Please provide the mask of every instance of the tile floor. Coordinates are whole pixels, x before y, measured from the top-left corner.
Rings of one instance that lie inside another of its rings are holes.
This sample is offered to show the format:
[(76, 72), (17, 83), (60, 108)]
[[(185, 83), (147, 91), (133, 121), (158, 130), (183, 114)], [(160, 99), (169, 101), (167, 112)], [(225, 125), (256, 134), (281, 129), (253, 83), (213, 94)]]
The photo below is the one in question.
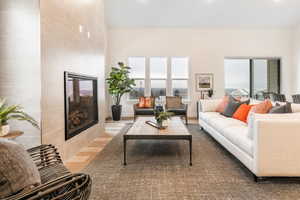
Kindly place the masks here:
[(109, 121), (105, 123), (105, 134), (101, 135), (101, 137), (94, 139), (88, 146), (84, 148), (72, 158), (65, 162), (65, 164), (70, 171), (74, 173), (79, 172), (92, 161), (99, 152), (104, 148), (106, 144), (108, 144), (113, 137), (120, 132), (121, 129), (128, 123), (133, 122), (128, 120), (127, 120), (123, 120), (119, 122), (117, 122)]

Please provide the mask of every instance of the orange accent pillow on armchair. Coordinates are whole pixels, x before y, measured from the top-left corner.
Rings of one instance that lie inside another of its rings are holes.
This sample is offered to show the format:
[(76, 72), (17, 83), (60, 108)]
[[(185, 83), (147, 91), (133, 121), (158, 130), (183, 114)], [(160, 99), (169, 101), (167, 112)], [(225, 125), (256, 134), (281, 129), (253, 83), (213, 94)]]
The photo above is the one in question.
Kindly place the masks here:
[(145, 101), (144, 107), (147, 108), (152, 108), (153, 106), (153, 98), (151, 97), (147, 97), (146, 96)]
[(254, 105), (241, 104), (243, 105), (240, 105), (238, 109), (236, 111), (233, 116), (233, 118), (244, 122), (247, 123), (247, 119), (249, 112), (253, 106)]
[(139, 101), (138, 107), (140, 108), (144, 108), (145, 106), (145, 97), (141, 97), (140, 96)]

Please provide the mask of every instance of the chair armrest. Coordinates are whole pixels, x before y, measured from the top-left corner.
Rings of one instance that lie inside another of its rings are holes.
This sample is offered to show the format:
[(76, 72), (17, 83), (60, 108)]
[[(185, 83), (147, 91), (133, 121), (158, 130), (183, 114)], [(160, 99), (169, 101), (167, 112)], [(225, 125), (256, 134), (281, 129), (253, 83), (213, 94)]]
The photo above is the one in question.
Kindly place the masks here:
[(295, 119), (262, 119), (254, 121), (254, 138), (253, 142), (254, 171), (257, 176), (300, 176), (300, 156), (299, 158), (300, 147), (299, 143), (300, 139), (299, 128), (300, 130), (300, 119), (299, 118)]
[(183, 108), (186, 112), (188, 108), (188, 104), (183, 104), (182, 102), (182, 110)]
[(49, 200), (54, 199), (83, 199), (88, 199), (91, 189), (91, 179), (89, 175), (83, 174), (71, 174), (59, 178), (42, 185), (38, 186), (27, 192), (22, 193), (3, 199), (6, 200), (18, 200), (33, 199), (37, 200), (41, 199), (45, 199)]
[(218, 106), (221, 101), (221, 99), (212, 99), (206, 100), (208, 99), (202, 99), (204, 100), (199, 100), (199, 112), (215, 112)]
[(52, 145), (41, 145), (27, 150), (30, 155), (35, 163), (39, 170), (50, 165), (60, 163), (62, 164), (63, 163), (61, 158), (58, 152), (56, 147)]

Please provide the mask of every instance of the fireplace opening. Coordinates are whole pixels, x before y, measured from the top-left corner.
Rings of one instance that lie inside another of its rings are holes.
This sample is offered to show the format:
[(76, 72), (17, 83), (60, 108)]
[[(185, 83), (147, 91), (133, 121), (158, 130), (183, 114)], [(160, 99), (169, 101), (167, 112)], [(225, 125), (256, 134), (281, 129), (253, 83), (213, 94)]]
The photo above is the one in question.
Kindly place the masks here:
[(73, 137), (94, 125), (98, 123), (97, 85), (97, 78), (89, 76), (76, 74), (74, 73), (66, 72), (64, 73), (65, 81), (65, 139), (67, 140)]

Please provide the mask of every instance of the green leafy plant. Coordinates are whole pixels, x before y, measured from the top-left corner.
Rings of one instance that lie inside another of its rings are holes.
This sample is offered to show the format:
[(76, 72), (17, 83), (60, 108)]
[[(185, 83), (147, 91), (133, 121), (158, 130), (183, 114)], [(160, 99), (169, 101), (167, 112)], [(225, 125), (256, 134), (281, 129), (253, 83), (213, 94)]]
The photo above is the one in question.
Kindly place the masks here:
[(39, 128), (39, 126), (36, 120), (35, 120), (29, 115), (24, 112), (22, 107), (18, 105), (12, 105), (8, 106), (5, 99), (0, 99), (0, 127), (3, 125), (7, 125), (9, 120), (15, 120), (26, 121), (28, 122), (33, 126), (37, 128)]
[(155, 113), (155, 118), (159, 124), (160, 123), (161, 123), (165, 120), (167, 120), (171, 118), (174, 114), (175, 113), (170, 112), (166, 112), (162, 111), (162, 112)]
[(130, 79), (129, 76), (130, 71), (130, 67), (126, 66), (124, 63), (120, 62), (118, 63), (119, 67), (113, 67), (111, 73), (109, 74), (109, 78), (106, 79), (106, 81), (109, 87), (108, 90), (111, 95), (112, 95), (114, 102), (115, 105), (119, 105), (121, 101), (122, 96), (127, 93), (131, 92), (133, 90), (133, 86), (135, 86), (135, 84), (134, 79)]

